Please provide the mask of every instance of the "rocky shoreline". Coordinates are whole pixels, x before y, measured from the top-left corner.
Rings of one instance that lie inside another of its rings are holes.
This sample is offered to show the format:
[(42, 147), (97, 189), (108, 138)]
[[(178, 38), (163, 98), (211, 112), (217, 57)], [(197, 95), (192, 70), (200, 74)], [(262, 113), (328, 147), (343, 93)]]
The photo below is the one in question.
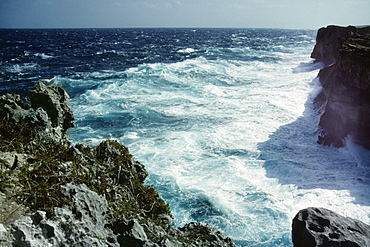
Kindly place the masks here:
[(67, 93), (62, 88), (39, 83), (29, 92), (30, 104), (23, 101), (19, 95), (8, 94), (0, 97), (0, 165), (0, 246), (164, 246), (213, 246), (228, 247), (235, 246), (231, 239), (223, 237), (220, 232), (207, 225), (193, 222), (177, 229), (171, 225), (172, 217), (168, 204), (162, 199), (154, 188), (144, 185), (144, 181), (148, 174), (144, 166), (133, 158), (126, 147), (115, 141), (107, 140), (92, 149), (86, 142), (72, 146), (66, 136), (67, 129), (74, 126), (74, 120)]
[[(210, 226), (192, 222), (178, 229), (170, 225), (173, 217), (167, 203), (163, 200), (155, 189), (143, 183), (148, 174), (143, 164), (135, 160), (126, 147), (116, 141), (108, 140), (102, 142), (94, 149), (85, 142), (72, 146), (66, 137), (66, 130), (74, 126), (74, 119), (68, 96), (64, 89), (39, 82), (29, 93), (30, 103), (23, 101), (19, 95), (9, 94), (0, 96), (0, 246), (105, 246), (164, 247), (211, 246), (228, 247), (235, 246), (231, 239), (224, 236)], [(327, 145), (344, 146), (344, 138), (350, 135), (356, 143), (370, 149), (370, 44), (369, 39), (370, 28), (362, 28), (329, 26), (318, 31), (317, 42), (311, 56), (318, 62), (323, 62), (324, 68), (318, 74), (324, 91), (315, 99), (315, 105), (321, 115), (319, 126), (322, 130), (317, 142)], [(370, 246), (370, 226), (359, 221), (341, 216), (329, 210), (320, 208), (307, 208), (298, 212), (292, 223), (292, 240), (295, 247), (328, 246)]]

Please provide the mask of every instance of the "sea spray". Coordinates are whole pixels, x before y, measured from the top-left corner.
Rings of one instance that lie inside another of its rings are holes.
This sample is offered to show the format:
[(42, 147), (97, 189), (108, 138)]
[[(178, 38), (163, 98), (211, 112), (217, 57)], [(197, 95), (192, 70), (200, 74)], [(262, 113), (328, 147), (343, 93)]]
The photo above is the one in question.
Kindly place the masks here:
[[(0, 66), (6, 67), (3, 88), (19, 85), (21, 91), (28, 83), (18, 84), (23, 78), (30, 82), (37, 78), (49, 78), (52, 84), (63, 86), (71, 96), (77, 127), (69, 133), (72, 142), (88, 141), (95, 145), (104, 139), (115, 139), (128, 146), (135, 158), (147, 166), (149, 174), (147, 183), (156, 187), (169, 204), (175, 218), (174, 223), (179, 226), (191, 221), (199, 221), (211, 224), (242, 246), (291, 246), (290, 233), (291, 220), (300, 209), (310, 206), (326, 207), (346, 216), (351, 216), (370, 224), (370, 198), (366, 195), (369, 188), (369, 168), (360, 162), (369, 152), (350, 145), (341, 149), (316, 144), (318, 116), (312, 106), (314, 95), (320, 91), (316, 77), (321, 64), (314, 64), (309, 57), (315, 42), (315, 32), (302, 30), (246, 29), (200, 29), (195, 32), (189, 29), (125, 29), (115, 30), (66, 30), (52, 31), (61, 40), (74, 36), (69, 49), (56, 39), (51, 44), (56, 51), (30, 51), (30, 54), (46, 54), (54, 57), (47, 59), (37, 56), (16, 55), (17, 48), (13, 47), (14, 53), (8, 57), (17, 57), (18, 63), (10, 58)], [(31, 62), (37, 64), (21, 74), (11, 69), (15, 64), (21, 66)], [(26, 35), (37, 36), (37, 32), (30, 33)]]

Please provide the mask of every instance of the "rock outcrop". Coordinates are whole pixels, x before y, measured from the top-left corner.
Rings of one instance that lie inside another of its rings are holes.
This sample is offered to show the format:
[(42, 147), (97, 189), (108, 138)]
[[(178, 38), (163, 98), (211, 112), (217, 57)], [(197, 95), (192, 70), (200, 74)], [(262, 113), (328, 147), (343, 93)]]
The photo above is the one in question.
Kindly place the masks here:
[(209, 226), (198, 223), (190, 223), (180, 229), (170, 225), (173, 218), (168, 204), (163, 200), (155, 189), (143, 183), (148, 174), (143, 164), (135, 160), (126, 147), (115, 141), (109, 140), (104, 141), (94, 148), (83, 142), (71, 147), (66, 135), (66, 130), (74, 125), (72, 112), (66, 92), (60, 87), (48, 86), (41, 82), (29, 94), (31, 105), (22, 101), (19, 95), (8, 94), (0, 97), (0, 246), (89, 246), (180, 247), (210, 246), (231, 247), (235, 246), (230, 238), (224, 238), (221, 233)]
[[(7, 94), (0, 97), (0, 117), (10, 126), (21, 128), (28, 126), (34, 137), (46, 141), (50, 141), (60, 143), (68, 143), (65, 133), (66, 133), (67, 129), (74, 126), (74, 116), (69, 101), (69, 97), (65, 90), (59, 87), (53, 86), (46, 86), (43, 82), (39, 82), (29, 93), (31, 105), (23, 101), (19, 95)], [(9, 136), (12, 133), (7, 133), (6, 129), (2, 128), (0, 134)], [(17, 131), (14, 127), (13, 130)]]
[(344, 138), (350, 135), (356, 143), (370, 150), (370, 41), (370, 28), (365, 28), (329, 26), (319, 30), (317, 34), (316, 44), (311, 56), (317, 62), (324, 62), (325, 68), (320, 71), (318, 76), (322, 85), (323, 90), (315, 100), (315, 105), (321, 112), (321, 116), (319, 126), (322, 130), (318, 140), (321, 144), (340, 147), (344, 145)]
[(344, 247), (342, 246), (351, 247), (365, 247), (370, 246), (370, 226), (363, 223), (357, 220), (339, 215), (332, 211), (322, 208), (308, 208), (300, 211), (293, 220), (292, 229), (292, 239), (295, 247)]
[(55, 86), (48, 86), (41, 82), (39, 82), (33, 89), (29, 91), (29, 96), (31, 103), (32, 108), (35, 109), (41, 108), (45, 110), (50, 118), (51, 124), (54, 128), (61, 128), (61, 130), (65, 132), (69, 128), (74, 126), (74, 118), (71, 107), (69, 101), (69, 96), (63, 88)]

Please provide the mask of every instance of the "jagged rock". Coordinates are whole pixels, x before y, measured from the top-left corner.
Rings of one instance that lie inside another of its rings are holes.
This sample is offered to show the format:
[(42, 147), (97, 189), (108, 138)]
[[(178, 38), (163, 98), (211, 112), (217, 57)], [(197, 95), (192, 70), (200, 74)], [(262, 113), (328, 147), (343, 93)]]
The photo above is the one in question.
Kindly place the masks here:
[(7, 94), (0, 97), (0, 117), (5, 121), (9, 121), (10, 124), (20, 124), (23, 122), (30, 124), (32, 127), (36, 126), (43, 127), (48, 126), (48, 117), (46, 112), (42, 108), (35, 110), (30, 107), (30, 105), (24, 102), (19, 95)]
[(296, 247), (364, 247), (370, 246), (370, 226), (363, 223), (357, 220), (339, 215), (332, 211), (322, 208), (308, 208), (300, 211), (293, 220), (292, 229), (292, 235), (293, 245)]
[(73, 203), (71, 207), (55, 208), (55, 219), (48, 219), (45, 212), (39, 211), (31, 215), (22, 217), (14, 222), (7, 230), (12, 233), (13, 239), (13, 246), (119, 246), (116, 237), (110, 229), (105, 227), (109, 219), (108, 206), (105, 199), (89, 189), (84, 185), (67, 184), (63, 187), (65, 195), (70, 196)]
[[(63, 188), (63, 193), (67, 196), (71, 198), (72, 204), (61, 208), (55, 208), (55, 217), (51, 219), (47, 217), (45, 212), (39, 211), (31, 215), (23, 216), (12, 223), (7, 230), (0, 231), (0, 237), (9, 243), (9, 237), (13, 246), (119, 246), (142, 247), (189, 247), (204, 246), (235, 247), (230, 238), (224, 238), (221, 233), (206, 225), (198, 223), (190, 223), (179, 229), (170, 229), (168, 232), (159, 226), (155, 226), (141, 225), (138, 220), (134, 219), (128, 220), (124, 219), (118, 220), (114, 219), (110, 213), (108, 204), (104, 197), (99, 195), (92, 191), (85, 185), (66, 184)], [(148, 230), (157, 235), (159, 240), (158, 243), (153, 243), (148, 237), (146, 231)]]
[[(69, 97), (65, 91), (61, 87), (48, 86), (41, 82), (40, 82), (30, 91), (29, 96), (31, 101), (31, 105), (23, 101), (19, 95), (7, 94), (0, 97), (0, 117), (5, 124), (18, 126), (18, 130), (25, 126), (29, 126), (30, 130), (29, 137), (36, 138), (45, 141), (50, 141), (60, 143), (68, 143), (67, 138), (65, 133), (67, 129), (74, 126), (74, 118), (69, 101)], [(10, 137), (12, 135), (4, 128), (0, 128), (0, 134), (6, 137)]]
[(323, 87), (322, 91), (315, 100), (315, 106), (322, 112), (319, 125), (322, 131), (318, 139), (318, 142), (325, 145), (333, 145), (339, 147), (344, 145), (344, 138), (351, 135), (355, 143), (362, 145), (366, 148), (370, 149), (370, 49), (370, 32), (369, 28), (364, 28), (328, 26), (319, 30), (317, 36), (317, 42), (311, 56), (318, 62), (325, 62), (327, 67), (321, 70), (318, 76)]
[(29, 96), (31, 103), (32, 108), (36, 110), (40, 107), (46, 111), (51, 121), (53, 127), (60, 127), (64, 132), (69, 128), (74, 126), (74, 118), (70, 104), (68, 95), (64, 89), (60, 87), (54, 86), (46, 86), (43, 82), (39, 82), (33, 89), (29, 91)]
[(149, 241), (145, 232), (142, 226), (134, 219), (135, 220), (131, 220), (128, 222), (123, 227), (124, 231), (121, 231), (121, 235), (117, 238), (119, 243), (120, 243), (120, 246), (127, 246), (138, 247), (155, 245)]
[(9, 247), (13, 246), (11, 244), (11, 238), (10, 234), (6, 229), (3, 224), (0, 224), (0, 246), (5, 247)]

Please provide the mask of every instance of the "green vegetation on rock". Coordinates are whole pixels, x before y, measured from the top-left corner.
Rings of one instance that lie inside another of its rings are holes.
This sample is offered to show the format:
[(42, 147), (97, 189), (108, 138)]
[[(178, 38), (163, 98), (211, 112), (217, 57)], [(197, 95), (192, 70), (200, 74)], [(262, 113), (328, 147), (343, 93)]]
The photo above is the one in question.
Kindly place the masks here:
[[(160, 196), (154, 187), (143, 184), (148, 174), (143, 165), (134, 159), (127, 147), (113, 140), (105, 140), (93, 149), (86, 143), (80, 143), (72, 147), (66, 136), (66, 129), (73, 126), (73, 115), (69, 106), (68, 97), (61, 88), (52, 87), (39, 83), (32, 91), (36, 96), (29, 98), (35, 101), (41, 94), (54, 103), (49, 105), (37, 104), (28, 104), (22, 101), (19, 95), (8, 94), (0, 97), (0, 224), (8, 225), (13, 221), (11, 232), (21, 231), (14, 239), (13, 245), (28, 243), (34, 238), (34, 233), (26, 230), (33, 229), (46, 234), (46, 239), (41, 240), (47, 243), (70, 237), (72, 242), (82, 238), (89, 243), (116, 243), (122, 246), (234, 246), (231, 240), (208, 226), (197, 223), (191, 223), (182, 228), (177, 229), (170, 224), (173, 218), (169, 206)], [(76, 225), (74, 218), (79, 222), (81, 217), (88, 217), (85, 227), (91, 227), (95, 229), (84, 229), (85, 235), (79, 229), (81, 222)], [(93, 235), (96, 229), (101, 235), (98, 240)], [(20, 218), (26, 209), (31, 215)], [(52, 124), (50, 111), (56, 119)], [(23, 223), (22, 219), (28, 222), (31, 217), (31, 223)], [(59, 236), (53, 233), (58, 228)], [(17, 236), (24, 236), (18, 240)]]
[[(169, 207), (154, 188), (143, 184), (146, 174), (144, 167), (138, 162), (133, 159), (127, 148), (115, 141), (109, 140), (103, 142), (97, 147), (93, 149), (85, 145), (80, 144), (75, 147), (63, 144), (58, 144), (51, 142), (44, 142), (34, 137), (32, 129), (27, 124), (17, 125), (8, 124), (6, 120), (0, 120), (0, 131), (6, 135), (0, 134), (0, 150), (4, 152), (11, 152), (24, 153), (32, 156), (31, 162), (24, 165), (17, 170), (18, 178), (18, 194), (15, 199), (20, 203), (26, 204), (31, 210), (45, 210), (50, 217), (54, 214), (54, 207), (61, 207), (70, 203), (69, 199), (61, 191), (61, 186), (69, 183), (84, 184), (97, 193), (105, 196), (112, 210), (114, 217), (128, 219), (139, 216), (143, 219), (151, 220), (158, 224), (163, 224), (157, 215), (171, 215)], [(9, 169), (1, 172), (1, 191), (5, 192), (11, 185), (6, 183), (9, 173), (16, 173)]]

